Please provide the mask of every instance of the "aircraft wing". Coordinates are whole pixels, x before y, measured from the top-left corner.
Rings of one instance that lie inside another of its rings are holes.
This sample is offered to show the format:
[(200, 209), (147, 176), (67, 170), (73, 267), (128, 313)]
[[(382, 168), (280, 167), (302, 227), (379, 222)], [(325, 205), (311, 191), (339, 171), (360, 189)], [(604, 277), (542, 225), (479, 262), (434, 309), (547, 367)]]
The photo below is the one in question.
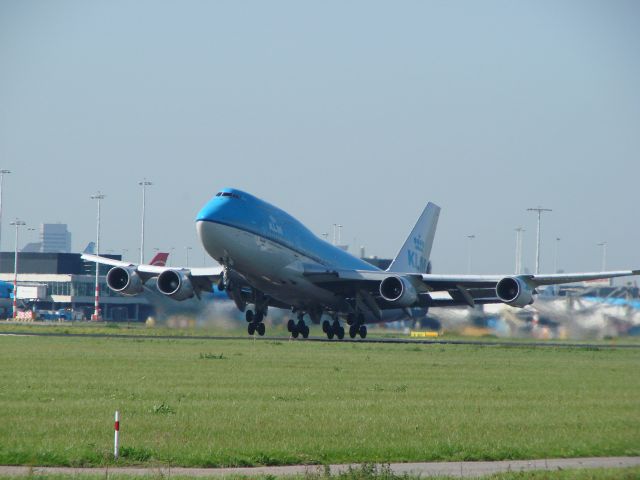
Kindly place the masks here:
[(530, 274), (508, 275), (443, 275), (425, 274), (421, 275), (423, 283), (432, 291), (447, 290), (453, 287), (460, 286), (470, 288), (494, 288), (501, 279), (508, 277), (512, 277), (521, 279), (527, 283), (530, 287), (535, 288), (539, 286), (569, 283), (626, 276), (640, 275), (640, 270), (624, 270), (618, 271), (565, 274), (542, 274), (536, 275)]
[(545, 285), (550, 285), (619, 277), (626, 276), (640, 275), (640, 270), (630, 270), (567, 274), (552, 274), (536, 275), (530, 274), (508, 275), (451, 275), (429, 274), (401, 273), (382, 271), (352, 270), (316, 270), (307, 272), (304, 274), (311, 279), (318, 278), (320, 282), (343, 281), (379, 282), (390, 276), (399, 276), (421, 281), (428, 291), (441, 291), (457, 286), (481, 288), (488, 288), (495, 287), (500, 280), (507, 277), (515, 277), (523, 279), (530, 285), (534, 287)]
[[(636, 275), (640, 275), (640, 270), (629, 270), (570, 274), (552, 274), (534, 275), (530, 274), (510, 275), (450, 275), (403, 273), (383, 271), (355, 270), (337, 270), (310, 268), (304, 272), (309, 280), (336, 293), (367, 292), (379, 299), (379, 290), (381, 282), (390, 277), (400, 277), (409, 281), (419, 296), (422, 304), (433, 306), (472, 305), (487, 303), (507, 303), (498, 296), (496, 288), (503, 279), (513, 279), (523, 284), (522, 288), (534, 293), (537, 287), (542, 286)], [(430, 297), (429, 292), (448, 292), (451, 299), (438, 299)], [(392, 308), (383, 302), (378, 302), (380, 308)]]
[(170, 267), (157, 265), (139, 264), (107, 258), (91, 254), (82, 254), (81, 259), (115, 267), (120, 267), (135, 270), (138, 275), (145, 281), (153, 277), (155, 277), (168, 270), (179, 271), (189, 276), (193, 284), (200, 290), (211, 290), (212, 286), (223, 274), (223, 266), (200, 268)]

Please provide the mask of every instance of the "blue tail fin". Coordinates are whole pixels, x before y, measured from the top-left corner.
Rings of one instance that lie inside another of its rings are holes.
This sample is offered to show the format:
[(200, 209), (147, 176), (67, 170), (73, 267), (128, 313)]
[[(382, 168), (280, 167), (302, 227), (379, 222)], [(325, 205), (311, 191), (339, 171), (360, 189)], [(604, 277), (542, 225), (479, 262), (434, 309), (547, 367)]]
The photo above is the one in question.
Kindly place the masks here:
[(430, 202), (429, 202), (425, 208), (404, 244), (386, 271), (393, 272), (418, 273), (428, 273), (430, 265), (429, 258), (432, 247), (440, 211), (440, 207)]

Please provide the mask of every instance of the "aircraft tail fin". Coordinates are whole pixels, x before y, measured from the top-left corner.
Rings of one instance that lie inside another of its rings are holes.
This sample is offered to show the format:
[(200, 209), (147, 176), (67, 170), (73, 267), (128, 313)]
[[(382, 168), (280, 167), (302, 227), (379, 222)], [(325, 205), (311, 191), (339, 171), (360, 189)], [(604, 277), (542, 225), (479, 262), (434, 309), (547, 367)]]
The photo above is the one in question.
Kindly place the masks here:
[(166, 266), (167, 261), (168, 259), (169, 253), (163, 252), (157, 252), (156, 254), (151, 260), (149, 264), (151, 265), (158, 266)]
[(429, 259), (434, 239), (440, 211), (440, 207), (430, 202), (429, 202), (425, 208), (404, 244), (386, 271), (393, 272), (420, 273), (430, 273), (430, 263)]
[(85, 248), (82, 253), (95, 254), (96, 254), (96, 246), (95, 242), (91, 241), (90, 241)]

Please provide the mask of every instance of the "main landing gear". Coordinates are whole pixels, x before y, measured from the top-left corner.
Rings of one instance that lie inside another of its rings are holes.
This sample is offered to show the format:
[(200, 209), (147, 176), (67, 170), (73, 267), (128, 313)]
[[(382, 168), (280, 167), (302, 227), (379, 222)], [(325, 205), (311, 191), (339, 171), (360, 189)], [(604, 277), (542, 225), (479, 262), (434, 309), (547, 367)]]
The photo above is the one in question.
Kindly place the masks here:
[(254, 311), (252, 310), (247, 310), (245, 314), (246, 321), (248, 322), (248, 326), (247, 330), (249, 335), (253, 335), (256, 333), (261, 336), (264, 336), (266, 328), (263, 322), (265, 314), (265, 312), (261, 310)]
[(350, 338), (354, 339), (358, 334), (363, 340), (367, 335), (367, 328), (364, 324), (364, 315), (360, 314), (353, 315), (355, 314), (349, 314), (347, 318), (347, 322), (349, 326), (349, 334)]
[(328, 339), (333, 339), (334, 336), (341, 340), (345, 337), (345, 331), (344, 327), (340, 323), (337, 318), (332, 322), (325, 320), (323, 321), (322, 326), (323, 331), (327, 336)]
[(303, 318), (305, 314), (299, 313), (297, 322), (293, 319), (289, 319), (287, 324), (287, 328), (293, 338), (298, 338), (299, 335), (302, 335), (303, 338), (308, 338), (310, 332), (309, 328), (305, 323)]

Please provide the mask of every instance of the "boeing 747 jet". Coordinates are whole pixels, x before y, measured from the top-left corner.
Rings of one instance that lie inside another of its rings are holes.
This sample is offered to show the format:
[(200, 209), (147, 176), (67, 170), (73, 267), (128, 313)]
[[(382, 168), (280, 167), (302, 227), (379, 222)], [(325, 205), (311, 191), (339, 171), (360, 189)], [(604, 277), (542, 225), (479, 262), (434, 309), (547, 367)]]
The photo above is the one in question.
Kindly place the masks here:
[[(320, 324), (328, 338), (344, 339), (346, 321), (349, 336), (366, 338), (368, 324), (423, 317), (430, 307), (469, 306), (492, 303), (505, 303), (519, 308), (533, 303), (538, 286), (640, 274), (640, 270), (631, 270), (574, 274), (516, 275), (441, 275), (428, 272), (429, 260), (440, 210), (434, 203), (428, 203), (395, 259), (386, 270), (381, 270), (316, 236), (300, 222), (282, 210), (243, 191), (225, 187), (200, 210), (195, 221), (198, 235), (205, 251), (221, 265), (213, 268), (174, 268), (158, 265), (136, 264), (83, 253), (83, 259), (113, 266), (106, 276), (107, 285), (114, 291), (124, 295), (136, 295), (143, 292), (146, 282), (155, 277), (155, 289), (178, 302), (212, 291), (214, 285), (228, 294), (240, 311), (245, 312), (249, 334), (265, 335), (264, 319), (270, 307), (289, 309), (296, 318), (289, 319), (287, 326), (293, 337), (309, 337), (309, 327), (304, 320), (307, 315), (313, 324)], [(448, 292), (445, 296), (432, 297), (432, 292)]]

